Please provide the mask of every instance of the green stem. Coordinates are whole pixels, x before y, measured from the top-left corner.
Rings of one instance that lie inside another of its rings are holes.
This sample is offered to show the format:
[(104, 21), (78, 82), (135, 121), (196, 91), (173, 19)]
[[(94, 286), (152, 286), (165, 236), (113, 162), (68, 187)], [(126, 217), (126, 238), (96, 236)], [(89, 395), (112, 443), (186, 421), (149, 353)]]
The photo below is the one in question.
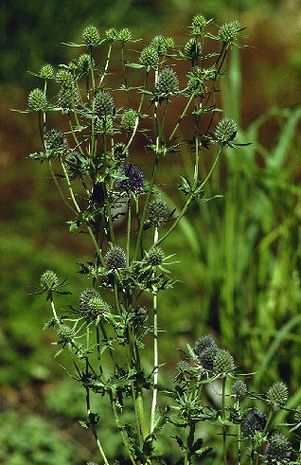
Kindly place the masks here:
[[(226, 386), (226, 375), (223, 379), (222, 384), (222, 418), (224, 422), (225, 420), (225, 406)], [(223, 425), (223, 461), (224, 465), (227, 465), (227, 456), (226, 437), (226, 427), (227, 426)]]
[(132, 465), (137, 465), (134, 457), (130, 449), (130, 444), (125, 434), (124, 433), (124, 429), (121, 423), (120, 418), (118, 414), (116, 406), (115, 401), (112, 396), (112, 394), (110, 394), (111, 403), (115, 420), (117, 426), (121, 434), (122, 439), (128, 455), (132, 463)]
[(127, 231), (127, 236), (126, 255), (126, 261), (127, 267), (129, 266), (130, 262), (130, 248), (131, 230), (131, 199), (129, 199), (128, 204), (128, 212)]

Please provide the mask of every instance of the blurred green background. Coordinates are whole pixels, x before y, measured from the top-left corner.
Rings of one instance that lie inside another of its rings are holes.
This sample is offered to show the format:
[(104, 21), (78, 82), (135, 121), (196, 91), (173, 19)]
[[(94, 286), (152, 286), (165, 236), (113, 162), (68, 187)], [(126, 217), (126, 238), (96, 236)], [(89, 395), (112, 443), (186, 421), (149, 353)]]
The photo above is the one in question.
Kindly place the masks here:
[[(13, 0), (2, 0), (0, 8), (0, 100), (1, 232), (0, 251), (2, 259), (1, 275), (0, 378), (0, 462), (9, 465), (83, 464), (94, 455), (89, 439), (72, 421), (84, 415), (81, 394), (53, 359), (52, 334), (41, 329), (50, 315), (42, 297), (32, 295), (41, 272), (49, 267), (68, 280), (77, 294), (87, 285), (78, 275), (76, 263), (92, 252), (87, 239), (69, 234), (67, 226), (68, 212), (61, 203), (46, 168), (25, 158), (29, 153), (40, 148), (35, 118), (12, 113), (10, 108), (25, 108), (28, 90), (36, 86), (35, 80), (26, 71), (36, 71), (46, 62), (57, 64), (70, 57), (70, 50), (63, 47), (60, 42), (79, 39), (83, 26), (93, 22), (103, 33), (106, 28), (126, 26), (133, 29), (135, 36), (147, 40), (157, 33), (173, 35), (178, 43), (184, 40), (185, 28), (197, 12), (214, 19), (216, 24), (237, 18), (245, 28), (244, 41), (250, 47), (233, 51), (227, 64), (228, 77), (223, 83), (221, 95), (226, 115), (236, 120), (241, 127), (240, 142), (253, 142), (244, 150), (228, 151), (210, 185), (208, 194), (224, 196), (208, 203), (196, 203), (167, 245), (171, 252), (176, 252), (182, 262), (174, 268), (174, 275), (182, 282), (161, 300), (160, 325), (168, 331), (161, 342), (160, 357), (166, 361), (166, 371), (173, 371), (177, 361), (172, 347), (184, 347), (185, 343), (209, 332), (234, 354), (240, 367), (247, 372), (257, 372), (254, 387), (265, 385), (281, 376), (288, 383), (293, 396), (290, 405), (295, 407), (301, 399), (301, 316), (300, 257), (301, 177), (300, 150), (301, 7), (298, 0), (217, 0), (115, 1), (71, 0), (46, 2)], [(160, 171), (160, 180), (166, 185), (170, 204), (180, 205), (180, 199), (171, 184), (180, 166), (169, 164), (169, 169)], [(114, 454), (119, 442), (111, 439), (109, 455)], [(192, 169), (184, 156), (181, 164), (187, 173)]]

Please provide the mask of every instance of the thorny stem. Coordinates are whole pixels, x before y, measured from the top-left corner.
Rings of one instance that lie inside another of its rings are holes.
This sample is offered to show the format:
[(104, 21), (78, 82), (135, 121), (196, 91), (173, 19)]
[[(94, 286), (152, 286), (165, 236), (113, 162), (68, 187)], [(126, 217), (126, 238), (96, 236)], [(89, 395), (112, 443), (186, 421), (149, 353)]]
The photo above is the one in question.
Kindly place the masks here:
[(88, 420), (89, 421), (93, 436), (94, 436), (98, 449), (103, 460), (105, 465), (109, 465), (109, 463), (104, 451), (101, 445), (96, 429), (93, 418), (91, 416), (90, 394), (90, 393), (89, 389), (90, 388), (86, 387), (86, 405)]
[(108, 53), (105, 66), (104, 69), (104, 71), (99, 81), (98, 87), (100, 87), (102, 84), (105, 77), (106, 76), (109, 64), (112, 50), (112, 43), (111, 43), (108, 50)]
[(128, 212), (127, 231), (127, 236), (126, 255), (126, 263), (127, 267), (129, 266), (130, 262), (130, 248), (131, 230), (131, 209), (132, 211), (131, 203), (131, 199), (129, 199), (128, 204)]

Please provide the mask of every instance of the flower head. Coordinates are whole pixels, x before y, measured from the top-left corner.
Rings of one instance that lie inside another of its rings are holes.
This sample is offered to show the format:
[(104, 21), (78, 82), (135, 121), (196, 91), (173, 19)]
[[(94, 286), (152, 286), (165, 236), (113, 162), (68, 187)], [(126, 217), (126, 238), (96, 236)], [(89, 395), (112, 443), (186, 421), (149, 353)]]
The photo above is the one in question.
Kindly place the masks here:
[(137, 193), (143, 188), (144, 182), (144, 177), (143, 173), (140, 168), (136, 165), (131, 163), (126, 163), (121, 169), (121, 174), (126, 178), (118, 181), (117, 186), (124, 191), (131, 193)]
[(113, 246), (107, 253), (105, 256), (105, 260), (106, 266), (108, 269), (112, 271), (117, 270), (126, 266), (126, 256), (124, 251), (121, 247), (117, 246)]
[(283, 406), (284, 406), (288, 399), (288, 389), (286, 385), (286, 384), (281, 381), (279, 382), (275, 382), (269, 389), (267, 393), (267, 397), (268, 403), (272, 406), (274, 410), (278, 410)]
[(47, 109), (47, 100), (43, 90), (36, 88), (31, 91), (28, 97), (28, 108), (32, 111), (43, 111)]
[(85, 44), (89, 47), (91, 47), (99, 45), (101, 40), (100, 37), (99, 33), (96, 27), (92, 25), (88, 25), (83, 31), (82, 36)]

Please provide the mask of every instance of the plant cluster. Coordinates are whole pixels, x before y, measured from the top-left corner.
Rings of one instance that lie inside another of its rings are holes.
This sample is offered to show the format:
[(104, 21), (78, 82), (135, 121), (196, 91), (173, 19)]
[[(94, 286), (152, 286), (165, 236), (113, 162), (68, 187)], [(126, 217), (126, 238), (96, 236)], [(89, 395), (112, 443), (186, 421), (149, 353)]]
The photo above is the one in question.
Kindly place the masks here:
[[(294, 456), (288, 441), (282, 434), (269, 429), (272, 417), (247, 406), (242, 410), (241, 403), (246, 398), (256, 399), (255, 394), (250, 395), (244, 382), (238, 377), (229, 392), (228, 381), (236, 376), (237, 370), (233, 356), (226, 350), (220, 349), (210, 335), (201, 338), (180, 363), (172, 386), (165, 386), (160, 383), (159, 335), (160, 294), (175, 285), (170, 269), (174, 262), (173, 255), (167, 255), (163, 247), (167, 239), (177, 226), (192, 203), (197, 200), (206, 201), (206, 187), (224, 150), (237, 147), (237, 124), (228, 117), (216, 118), (222, 111), (217, 105), (218, 88), (228, 51), (237, 45), (242, 28), (237, 21), (225, 24), (212, 33), (212, 22), (197, 14), (188, 29), (189, 37), (184, 46), (177, 45), (172, 37), (157, 35), (144, 48), (136, 49), (139, 44), (128, 28), (107, 30), (103, 37), (93, 25), (84, 28), (81, 44), (67, 43), (71, 47), (84, 49), (84, 53), (66, 64), (59, 65), (57, 69), (47, 63), (36, 75), (44, 84), (29, 93), (27, 111), (37, 115), (43, 150), (31, 154), (30, 158), (48, 164), (56, 186), (65, 204), (73, 214), (68, 223), (71, 231), (89, 235), (96, 253), (88, 262), (80, 263), (80, 272), (88, 282), (87, 288), (78, 296), (77, 305), (67, 305), (58, 310), (57, 297), (68, 294), (65, 281), (61, 281), (55, 272), (48, 270), (42, 273), (39, 292), (44, 293), (52, 311), (52, 317), (47, 326), (57, 330), (57, 356), (64, 350), (69, 351), (74, 370), (70, 375), (81, 385), (85, 393), (87, 415), (81, 422), (82, 427), (90, 430), (95, 440), (103, 463), (110, 464), (101, 436), (105, 412), (93, 411), (93, 396), (106, 397), (110, 401), (112, 413), (123, 442), (126, 460), (133, 465), (167, 463), (156, 444), (164, 428), (172, 428), (175, 441), (178, 465), (187, 465), (214, 458), (225, 464), (235, 459), (260, 463), (288, 463)], [(178, 212), (169, 209), (157, 180), (159, 167), (170, 157), (172, 163), (185, 146), (194, 162), (194, 172), (191, 178), (179, 174), (179, 190), (184, 199), (182, 208)], [(270, 412), (282, 407), (287, 396), (286, 386), (279, 383), (274, 385), (264, 398), (271, 407)], [(204, 442), (198, 425), (202, 423), (220, 427), (221, 433), (210, 446)], [(214, 160), (207, 172), (200, 170), (201, 155), (210, 149), (216, 152)], [(139, 143), (139, 153), (144, 149), (148, 167), (145, 171), (133, 159)], [(151, 340), (153, 347), (153, 359), (151, 366), (144, 360), (143, 349)], [(210, 387), (217, 392), (217, 403), (204, 401)], [(124, 414), (129, 410), (133, 412), (135, 420), (131, 423), (124, 422)], [(180, 134), (186, 118), (191, 122), (189, 134)], [(218, 45), (217, 52), (208, 52), (210, 40)], [(121, 67), (116, 71), (113, 51), (118, 54)], [(117, 234), (120, 223), (125, 225), (124, 238)]]

